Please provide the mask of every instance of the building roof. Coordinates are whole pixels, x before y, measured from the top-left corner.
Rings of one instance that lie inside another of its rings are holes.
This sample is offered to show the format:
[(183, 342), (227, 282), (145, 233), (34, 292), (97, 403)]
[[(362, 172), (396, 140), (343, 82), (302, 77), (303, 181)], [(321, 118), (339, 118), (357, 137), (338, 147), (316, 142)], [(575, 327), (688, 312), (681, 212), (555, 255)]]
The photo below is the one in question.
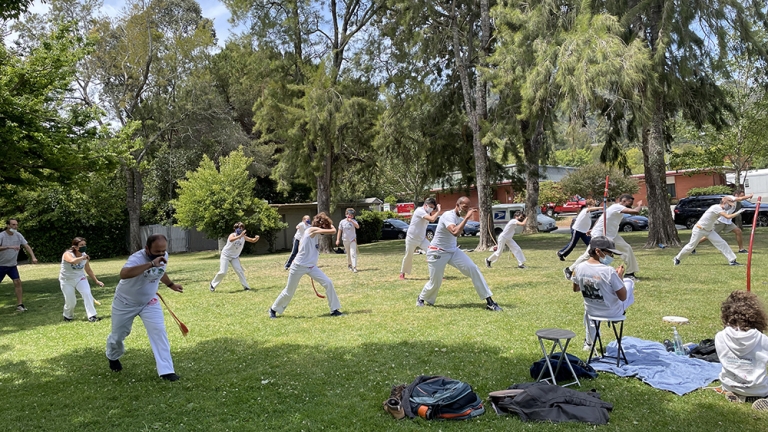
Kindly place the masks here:
[[(316, 202), (302, 203), (271, 204), (270, 205), (271, 207), (276, 208), (295, 208), (299, 209), (304, 208), (317, 208), (317, 202)], [(383, 204), (382, 200), (375, 197), (366, 198), (353, 203), (336, 203), (337, 207), (341, 206), (358, 205), (378, 205)]]
[[(560, 181), (567, 175), (578, 170), (576, 167), (553, 166), (547, 165), (540, 165), (540, 180)], [(450, 178), (454, 185), (460, 182), (461, 178), (461, 173), (458, 171), (447, 173), (446, 178)], [(430, 189), (431, 192), (437, 192), (450, 188), (448, 187), (444, 187), (441, 182), (433, 184)], [(503, 185), (510, 184), (513, 179), (506, 176), (504, 176), (502, 180), (494, 184), (497, 185)], [(508, 171), (515, 171), (517, 164), (510, 164), (503, 167)], [(524, 173), (518, 173), (518, 175), (524, 179), (526, 177)], [(474, 184), (469, 187), (475, 187)]]
[[(665, 176), (680, 176), (684, 175), (707, 174), (716, 173), (733, 172), (734, 170), (728, 167), (710, 167), (706, 168), (699, 168), (676, 170), (666, 171)], [(645, 175), (643, 174), (636, 174), (629, 177), (639, 179), (644, 179)]]

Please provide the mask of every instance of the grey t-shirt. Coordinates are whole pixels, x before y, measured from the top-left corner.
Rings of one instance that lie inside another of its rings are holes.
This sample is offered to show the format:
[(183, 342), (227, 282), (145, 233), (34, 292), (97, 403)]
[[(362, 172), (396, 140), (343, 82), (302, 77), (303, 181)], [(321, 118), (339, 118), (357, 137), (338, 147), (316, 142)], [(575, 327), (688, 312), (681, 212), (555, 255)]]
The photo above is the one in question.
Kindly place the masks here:
[[(115, 298), (121, 298), (125, 302), (132, 305), (137, 306), (146, 304), (156, 296), (161, 277), (165, 274), (166, 268), (165, 263), (158, 267), (152, 267), (146, 270), (141, 274), (133, 278), (120, 280), (116, 289)], [(123, 268), (137, 266), (151, 262), (144, 249), (131, 254)], [(167, 252), (164, 257), (168, 260)]]
[[(0, 231), (0, 246), (6, 247), (13, 246), (22, 246), (27, 244), (27, 242), (21, 234), (17, 232), (12, 235), (8, 235), (6, 230)], [(12, 267), (17, 265), (17, 260), (19, 251), (12, 249), (6, 249), (1, 251), (0, 252), (0, 266), (7, 267)]]

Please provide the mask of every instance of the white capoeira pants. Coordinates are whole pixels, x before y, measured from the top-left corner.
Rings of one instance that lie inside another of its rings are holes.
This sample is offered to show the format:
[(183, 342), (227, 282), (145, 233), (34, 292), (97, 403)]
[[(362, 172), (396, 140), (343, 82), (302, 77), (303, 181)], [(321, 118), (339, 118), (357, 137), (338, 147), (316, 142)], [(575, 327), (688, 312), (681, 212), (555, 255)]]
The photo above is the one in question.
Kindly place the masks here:
[(689, 241), (676, 256), (679, 261), (685, 256), (691, 253), (696, 247), (702, 238), (706, 236), (713, 245), (727, 258), (729, 262), (736, 260), (736, 256), (735, 254), (725, 240), (715, 231), (706, 231), (700, 228), (697, 224), (692, 230), (691, 238)]
[(454, 251), (450, 252), (430, 247), (427, 253), (427, 260), (430, 279), (425, 285), (419, 297), (422, 300), (432, 305), (435, 303), (442, 281), (446, 265), (450, 265), (456, 268), (464, 275), (470, 277), (478, 295), (483, 299), (489, 298), (492, 294), (483, 276), (478, 267), (464, 252), (457, 248)]
[(282, 314), (290, 302), (295, 292), (302, 277), (307, 274), (324, 288), (330, 311), (332, 312), (341, 308), (340, 302), (334, 288), (332, 281), (316, 266), (309, 267), (298, 265), (294, 263), (290, 269), (287, 283), (285, 288), (279, 295), (273, 304), (271, 309), (280, 314)]
[[(614, 242), (616, 248), (621, 254), (620, 258), (624, 261), (625, 269), (625, 274), (633, 274), (640, 269), (632, 248), (622, 237), (618, 235), (611, 240)], [(588, 260), (590, 256), (588, 252), (590, 246), (587, 246), (587, 250), (569, 267), (572, 271), (581, 263)], [(596, 238), (593, 234), (592, 239)]]
[(356, 269), (357, 265), (357, 252), (358, 252), (356, 239), (352, 241), (343, 240), (343, 244), (344, 246), (348, 264), (348, 268), (349, 267)]
[(82, 278), (71, 280), (64, 280), (60, 279), (60, 286), (64, 296), (65, 301), (63, 311), (63, 316), (68, 319), (72, 319), (77, 300), (75, 293), (75, 289), (81, 294), (88, 318), (92, 317), (97, 315), (93, 297), (91, 293), (87, 277), (83, 276)]
[(413, 256), (416, 249), (418, 247), (425, 251), (427, 251), (430, 245), (429, 239), (424, 238), (417, 240), (410, 237), (406, 237), (405, 246), (405, 255), (402, 262), (401, 269), (401, 273), (406, 274), (410, 274), (412, 270)]
[(174, 373), (174, 369), (171, 355), (170, 346), (164, 323), (163, 311), (158, 298), (154, 297), (149, 303), (137, 306), (116, 295), (113, 301), (111, 314), (112, 328), (111, 332), (107, 339), (106, 350), (106, 357), (111, 360), (117, 360), (125, 353), (124, 340), (130, 334), (133, 322), (136, 316), (140, 317), (147, 332), (151, 348), (155, 358), (158, 375)]
[(221, 283), (227, 273), (228, 265), (231, 265), (238, 277), (242, 286), (245, 288), (250, 288), (246, 279), (243, 268), (241, 266), (239, 258), (229, 258), (221, 255), (220, 260), (220, 270), (215, 276), (210, 285), (215, 288)]
[[(634, 302), (634, 281), (628, 278), (624, 278), (623, 281), (625, 287), (627, 291), (627, 295), (626, 299), (622, 302), (624, 311), (626, 311)], [(596, 330), (593, 322), (587, 318), (590, 312), (585, 306), (584, 322), (587, 336), (586, 341), (587, 343), (592, 344), (595, 338)]]
[(522, 251), (518, 244), (514, 241), (512, 237), (508, 238), (501, 236), (498, 239), (498, 243), (497, 250), (487, 259), (491, 262), (494, 262), (498, 260), (503, 252), (505, 247), (509, 248), (517, 260), (519, 265), (523, 265), (526, 260)]

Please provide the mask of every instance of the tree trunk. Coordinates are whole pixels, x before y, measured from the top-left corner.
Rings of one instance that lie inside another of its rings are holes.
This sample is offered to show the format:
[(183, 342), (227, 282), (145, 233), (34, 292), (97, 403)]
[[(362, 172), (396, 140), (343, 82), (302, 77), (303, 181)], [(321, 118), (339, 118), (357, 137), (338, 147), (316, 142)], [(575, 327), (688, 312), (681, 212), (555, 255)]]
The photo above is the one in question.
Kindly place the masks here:
[(525, 140), (524, 145), (525, 172), (526, 178), (526, 206), (525, 210), (526, 218), (524, 233), (538, 233), (537, 215), (536, 208), (538, 207), (539, 189), (539, 179), (540, 175), (539, 168), (539, 164), (543, 142), (543, 120), (536, 121), (535, 129), (529, 140)]
[[(317, 213), (324, 212), (331, 217), (330, 206), (331, 169), (332, 165), (332, 154), (330, 153), (324, 157), (321, 170), (321, 174), (317, 177)], [(336, 236), (321, 236), (318, 242), (320, 253), (330, 253), (332, 249), (332, 243)], [(338, 228), (339, 221), (334, 221), (335, 226)]]
[(126, 193), (126, 201), (129, 217), (129, 251), (132, 253), (142, 249), (140, 227), (140, 218), (143, 199), (143, 181), (141, 173), (137, 168), (126, 168)]
[(680, 242), (671, 211), (666, 186), (666, 171), (665, 154), (666, 146), (664, 134), (665, 116), (663, 102), (660, 95), (655, 104), (649, 127), (643, 131), (642, 146), (644, 162), (645, 178), (649, 211), (649, 232), (645, 248), (653, 248), (660, 244), (668, 246), (679, 246)]

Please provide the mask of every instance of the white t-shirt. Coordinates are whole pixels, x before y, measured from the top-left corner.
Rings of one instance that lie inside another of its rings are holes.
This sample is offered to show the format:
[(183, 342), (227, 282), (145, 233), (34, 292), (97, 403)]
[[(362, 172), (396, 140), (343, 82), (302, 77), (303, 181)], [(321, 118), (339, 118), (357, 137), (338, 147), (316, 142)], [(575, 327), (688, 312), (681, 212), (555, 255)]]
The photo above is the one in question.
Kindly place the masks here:
[(571, 280), (575, 283), (579, 285), (584, 301), (586, 312), (591, 315), (605, 317), (614, 317), (624, 315), (624, 302), (617, 297), (616, 292), (624, 288), (624, 284), (615, 269), (609, 266), (602, 264), (594, 264), (587, 262), (583, 262), (577, 266), (573, 273)]
[(589, 207), (584, 207), (577, 216), (572, 227), (574, 231), (578, 231), (584, 233), (590, 230), (591, 226), (591, 212), (587, 211)]
[(307, 228), (311, 226), (311, 225), (307, 223), (302, 220), (302, 222), (301, 223), (297, 225), (297, 229), (295, 235), (294, 234), (294, 239), (300, 241), (303, 236), (304, 232)]
[[(610, 239), (614, 239), (618, 233), (619, 227), (623, 217), (622, 211), (628, 207), (617, 203), (612, 205), (607, 208), (603, 215), (600, 216), (592, 229), (592, 237), (604, 236)], [(604, 218), (607, 218), (606, 228), (604, 232), (603, 228), (604, 222), (603, 223)]]
[(245, 241), (245, 237), (244, 237), (231, 241), (227, 240), (227, 243), (222, 250), (221, 254), (225, 257), (231, 259), (238, 258), (240, 255), (244, 246)]
[(701, 217), (697, 223), (701, 228), (706, 231), (710, 231), (714, 228), (714, 224), (720, 216), (720, 213), (724, 211), (724, 210), (718, 203), (709, 207)]
[[(8, 247), (9, 246), (22, 246), (27, 244), (27, 242), (23, 236), (18, 232), (12, 235), (8, 235), (6, 230), (0, 231), (0, 246)], [(12, 249), (7, 249), (0, 251), (0, 266), (9, 267), (17, 266), (17, 260), (19, 251)]]
[(501, 233), (500, 232), (499, 237), (503, 237), (509, 239), (513, 238), (513, 237), (515, 233), (516, 226), (520, 224), (518, 220), (513, 218), (513, 219), (508, 222), (505, 226)]
[[(731, 224), (733, 223), (732, 219), (726, 218), (722, 216), (720, 216), (717, 220), (717, 222), (725, 224)], [(734, 204), (730, 209), (726, 210), (726, 213), (730, 215), (731, 214), (736, 210), (736, 205)], [(735, 200), (736, 198), (737, 197), (730, 195), (726, 196), (732, 200)]]
[(292, 264), (300, 265), (306, 267), (311, 267), (316, 266), (319, 258), (318, 243), (318, 239), (321, 234), (316, 234), (314, 238), (310, 236), (308, 228), (304, 233), (299, 245), (299, 247), (297, 255)]
[(342, 241), (352, 241), (356, 240), (356, 229), (352, 222), (347, 219), (343, 219), (339, 224), (339, 228), (342, 232)]
[(425, 236), (427, 227), (429, 223), (429, 221), (423, 218), (430, 215), (426, 211), (422, 206), (415, 210), (412, 216), (409, 227), (407, 231), (407, 237), (417, 241), (421, 241)]
[(431, 245), (440, 249), (451, 252), (457, 250), (457, 237), (450, 232), (447, 227), (451, 225), (458, 225), (464, 219), (457, 215), (455, 210), (451, 210), (445, 212), (441, 215), (433, 238), (431, 242)]
[(766, 367), (768, 363), (768, 337), (755, 329), (743, 331), (727, 326), (725, 329), (717, 333), (715, 339), (715, 346), (722, 368), (719, 378), (724, 389), (745, 396), (758, 396), (763, 397), (768, 396), (768, 377), (766, 373)]
[[(128, 279), (121, 279), (118, 284), (115, 293), (115, 298), (119, 297), (128, 303), (137, 306), (149, 303), (156, 295), (161, 277), (165, 274), (166, 268), (165, 263), (158, 267), (151, 267), (138, 276)], [(134, 267), (151, 262), (144, 248), (131, 255), (127, 261), (123, 268)], [(164, 257), (168, 260), (167, 252)]]
[[(78, 280), (84, 278), (85, 274), (84, 270), (87, 260), (82, 260), (76, 263), (67, 263), (62, 256), (59, 280), (62, 281), (69, 281)], [(72, 250), (67, 250), (64, 254), (70, 254), (73, 258), (77, 258)]]

